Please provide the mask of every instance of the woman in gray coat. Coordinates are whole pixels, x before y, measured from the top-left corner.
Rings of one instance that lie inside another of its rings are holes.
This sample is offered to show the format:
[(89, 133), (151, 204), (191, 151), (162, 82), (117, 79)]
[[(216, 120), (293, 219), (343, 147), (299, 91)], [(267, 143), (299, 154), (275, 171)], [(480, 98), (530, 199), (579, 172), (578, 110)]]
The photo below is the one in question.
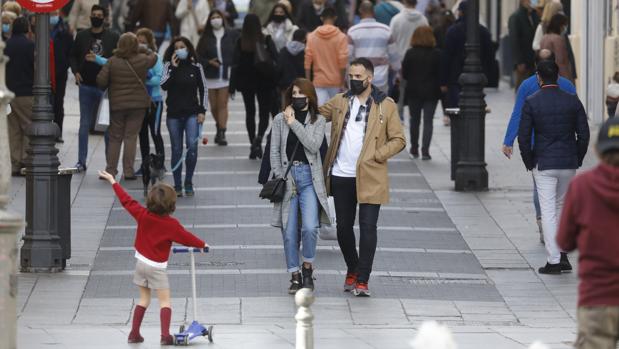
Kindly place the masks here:
[[(270, 155), (270, 159), (273, 176), (280, 179), (284, 174), (291, 161), (292, 165), (286, 181), (286, 192), (283, 202), (275, 204), (272, 225), (281, 228), (288, 272), (293, 273), (289, 293), (294, 294), (302, 287), (313, 289), (313, 264), (316, 253), (316, 245), (320, 223), (329, 223), (327, 197), (323, 174), (322, 161), (319, 150), (325, 134), (325, 119), (318, 114), (317, 99), (315, 89), (308, 79), (299, 78), (294, 81), (285, 96), (286, 110), (276, 116), (273, 122)], [(299, 225), (301, 229), (301, 239), (303, 263), (300, 269), (299, 253)]]

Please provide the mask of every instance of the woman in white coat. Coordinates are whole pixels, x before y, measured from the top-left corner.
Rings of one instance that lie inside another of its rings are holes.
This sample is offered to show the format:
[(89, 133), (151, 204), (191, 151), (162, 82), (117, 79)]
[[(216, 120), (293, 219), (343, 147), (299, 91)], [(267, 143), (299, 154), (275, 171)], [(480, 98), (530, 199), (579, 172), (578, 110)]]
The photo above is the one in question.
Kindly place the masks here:
[(199, 40), (207, 20), (210, 11), (210, 7), (207, 0), (180, 0), (175, 11), (175, 15), (180, 21), (180, 35), (189, 39), (194, 46), (197, 46)]
[(294, 33), (298, 28), (293, 22), (287, 7), (283, 3), (278, 3), (273, 8), (267, 22), (264, 26), (263, 31), (263, 35), (270, 35), (274, 42), (278, 52), (284, 48), (288, 42), (292, 41), (292, 37)]

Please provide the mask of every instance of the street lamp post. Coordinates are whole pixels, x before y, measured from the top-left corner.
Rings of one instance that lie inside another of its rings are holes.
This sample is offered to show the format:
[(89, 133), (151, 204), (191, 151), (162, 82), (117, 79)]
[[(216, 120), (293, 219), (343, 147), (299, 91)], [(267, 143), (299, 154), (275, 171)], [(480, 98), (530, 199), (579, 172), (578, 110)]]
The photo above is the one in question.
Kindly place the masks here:
[(7, 105), (14, 96), (7, 88), (5, 84), (5, 70), (7, 59), (3, 53), (5, 46), (4, 42), (0, 38), (0, 348), (16, 349), (16, 312), (17, 284), (16, 269), (17, 247), (17, 233), (23, 226), (23, 218), (5, 209), (9, 201), (10, 169), (7, 115)]
[(51, 103), (51, 93), (49, 68), (49, 52), (50, 38), (48, 13), (36, 13), (35, 58), (35, 73), (33, 90), (34, 100), (32, 122), (26, 132), (30, 140), (26, 164), (26, 217), (27, 225), (24, 238), (24, 243), (21, 249), (21, 271), (26, 272), (59, 272), (62, 268), (62, 251), (59, 243), (58, 228), (58, 208), (56, 204), (58, 185), (58, 173), (59, 161), (57, 155), (58, 151), (55, 146), (55, 140), (59, 132), (59, 128), (53, 121), (53, 111)]
[(482, 191), (488, 189), (488, 174), (486, 167), (484, 150), (485, 138), (485, 120), (486, 106), (483, 89), (487, 82), (482, 70), (480, 55), (479, 10), (479, 0), (467, 0), (465, 15), (466, 25), (466, 57), (463, 72), (459, 79), (462, 90), (459, 103), (461, 120), (460, 135), (460, 152), (455, 175), (455, 191)]

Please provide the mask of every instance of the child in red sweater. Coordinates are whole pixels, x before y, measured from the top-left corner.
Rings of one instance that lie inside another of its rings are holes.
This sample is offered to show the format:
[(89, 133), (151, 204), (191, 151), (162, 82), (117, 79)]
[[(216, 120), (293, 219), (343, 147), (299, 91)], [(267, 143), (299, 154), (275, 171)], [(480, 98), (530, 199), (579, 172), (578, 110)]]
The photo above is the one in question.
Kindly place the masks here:
[(137, 222), (137, 232), (135, 242), (135, 249), (136, 267), (133, 282), (138, 286), (140, 293), (140, 300), (134, 311), (132, 326), (128, 339), (128, 343), (139, 343), (145, 341), (140, 334), (140, 326), (145, 312), (150, 303), (152, 290), (156, 291), (160, 306), (161, 340), (161, 345), (173, 345), (173, 338), (169, 332), (171, 317), (170, 292), (166, 269), (172, 242), (198, 248), (209, 247), (206, 243), (189, 232), (182, 226), (178, 220), (169, 215), (175, 211), (176, 193), (173, 187), (167, 184), (160, 182), (152, 187), (147, 196), (145, 208), (124, 191), (111, 174), (101, 170), (98, 175), (109, 182), (122, 205), (134, 218)]
[(601, 161), (597, 167), (578, 176), (571, 181), (566, 197), (557, 238), (557, 242), (560, 248), (568, 252), (578, 248), (579, 252), (579, 268), (578, 273), (580, 279), (577, 316), (578, 322), (578, 337), (575, 344), (576, 349), (595, 349), (616, 348), (619, 337), (619, 124), (618, 117), (609, 120), (601, 127), (596, 148)]

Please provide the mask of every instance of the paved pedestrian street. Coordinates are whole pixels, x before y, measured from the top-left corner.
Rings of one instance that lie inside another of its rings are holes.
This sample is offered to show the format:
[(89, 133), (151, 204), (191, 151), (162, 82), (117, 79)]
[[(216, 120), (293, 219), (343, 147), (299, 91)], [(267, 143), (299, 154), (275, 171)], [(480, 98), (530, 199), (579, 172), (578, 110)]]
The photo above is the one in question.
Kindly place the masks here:
[[(491, 190), (485, 193), (455, 193), (449, 178), (449, 129), (442, 126), (437, 112), (431, 162), (412, 161), (405, 150), (389, 162), (391, 203), (381, 208), (376, 256), (370, 283), (372, 298), (357, 298), (341, 291), (346, 269), (336, 241), (319, 241), (315, 265), (316, 301), (313, 306), (316, 348), (407, 348), (422, 321), (433, 320), (448, 324), (461, 348), (524, 348), (537, 339), (557, 348), (568, 348), (575, 337), (576, 272), (559, 276), (539, 276), (535, 270), (544, 263), (544, 247), (539, 243), (532, 206), (531, 180), (517, 154), (510, 162), (500, 154), (500, 145), (514, 93), (505, 86), (500, 90), (487, 90), (487, 101), (492, 113), (487, 116), (486, 149)], [(281, 232), (269, 225), (273, 205), (258, 198), (257, 174), (260, 162), (248, 159), (249, 147), (245, 127), (243, 106), (239, 95), (231, 104), (227, 147), (200, 144), (194, 181), (196, 196), (179, 198), (175, 215), (189, 229), (212, 245), (210, 253), (196, 255), (199, 314), (199, 321), (215, 325), (213, 345), (199, 338), (191, 346), (219, 348), (294, 348), (296, 305), (287, 292), (290, 276), (286, 271)], [(96, 171), (104, 168), (103, 138), (90, 135), (88, 172), (75, 175), (72, 182), (72, 256), (65, 271), (57, 274), (19, 274), (19, 348), (159, 348), (159, 318), (156, 298), (148, 309), (143, 326), (144, 344), (126, 345), (132, 311), (139, 294), (131, 279), (135, 262), (133, 244), (136, 225), (117, 200), (108, 184), (98, 179)], [(172, 331), (185, 321), (193, 320), (188, 254), (171, 255), (168, 271), (172, 290)], [(77, 131), (79, 118), (76, 88), (68, 89), (64, 139), (59, 155), (63, 166), (72, 166), (77, 158)], [(12, 210), (24, 213), (25, 179), (17, 178), (12, 181)], [(130, 194), (143, 203), (141, 181), (121, 182)], [(213, 138), (214, 124), (209, 114), (204, 133)], [(169, 160), (169, 138), (166, 127), (162, 125)], [(590, 153), (586, 162), (589, 167), (596, 162)], [(173, 181), (170, 172), (165, 181)]]

